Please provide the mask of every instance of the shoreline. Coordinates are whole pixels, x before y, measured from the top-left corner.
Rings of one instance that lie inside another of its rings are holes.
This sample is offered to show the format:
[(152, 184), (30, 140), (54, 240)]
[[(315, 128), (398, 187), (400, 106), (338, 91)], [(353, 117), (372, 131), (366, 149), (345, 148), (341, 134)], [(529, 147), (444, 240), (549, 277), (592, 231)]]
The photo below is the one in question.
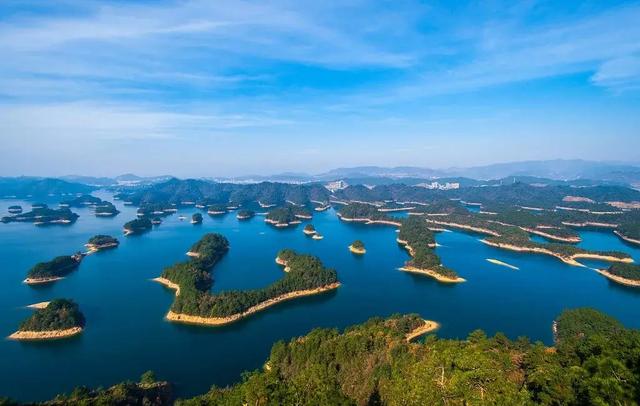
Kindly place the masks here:
[(466, 282), (466, 279), (459, 277), (452, 279), (444, 276), (432, 270), (413, 267), (411, 266), (404, 266), (398, 269), (401, 271), (429, 276), (435, 279), (440, 282), (447, 283), (459, 283)]
[(277, 264), (284, 267), (284, 272), (288, 272), (290, 271), (290, 267), (288, 267), (288, 265), (286, 261), (277, 256), (275, 259), (276, 264)]
[(423, 319), (424, 323), (422, 326), (418, 327), (405, 335), (406, 342), (410, 342), (415, 339), (426, 334), (437, 330), (440, 328), (440, 324), (434, 321)]
[(612, 231), (620, 238), (625, 241), (630, 243), (640, 245), (640, 240), (634, 239), (626, 236), (617, 230)]
[(83, 331), (83, 327), (72, 327), (72, 328), (61, 330), (37, 331), (21, 331), (19, 330), (6, 337), (11, 340), (24, 341), (54, 340), (66, 338), (74, 336), (81, 333)]
[(586, 253), (577, 253), (567, 257), (544, 248), (532, 247), (520, 247), (515, 245), (503, 243), (499, 243), (488, 241), (484, 239), (479, 240), (485, 244), (498, 248), (519, 252), (526, 252), (537, 253), (552, 256), (558, 258), (563, 262), (573, 266), (585, 267), (586, 266), (576, 261), (577, 258), (581, 258), (601, 260), (611, 262), (633, 263), (633, 258), (618, 258), (616, 257), (603, 255)]
[(350, 251), (351, 252), (358, 255), (363, 255), (366, 253), (366, 249), (365, 248), (359, 249), (354, 248), (352, 245), (348, 245), (350, 246), (348, 247)]
[(521, 269), (515, 266), (499, 260), (491, 258), (488, 258), (485, 260), (493, 264), (506, 267), (514, 270), (518, 270)]
[(325, 285), (317, 288), (295, 291), (283, 294), (250, 307), (245, 311), (241, 313), (236, 313), (232, 315), (224, 317), (209, 317), (195, 316), (179, 313), (175, 313), (170, 310), (165, 317), (166, 320), (180, 323), (213, 326), (219, 326), (229, 324), (242, 319), (279, 303), (301, 297), (319, 294), (338, 288), (340, 285), (339, 281), (331, 284)]
[(157, 277), (150, 280), (159, 283), (165, 287), (171, 289), (175, 291), (175, 296), (179, 296), (180, 292), (180, 287), (179, 285), (174, 283), (167, 279), (162, 277)]
[(522, 230), (531, 234), (537, 235), (548, 239), (561, 242), (572, 243), (578, 243), (582, 241), (580, 237), (564, 237), (558, 236), (541, 231), (534, 229), (523, 227), (518, 227)]
[(462, 224), (434, 220), (426, 219), (427, 222), (439, 225), (448, 226), (448, 227), (462, 229), (472, 231), (483, 234), (486, 234), (497, 237), (500, 237), (500, 234), (491, 230), (478, 227), (470, 226)]
[(606, 270), (598, 269), (594, 270), (608, 279), (623, 285), (637, 288), (640, 287), (640, 280), (634, 280), (622, 277), (612, 274)]
[(33, 309), (42, 309), (46, 308), (49, 304), (51, 302), (47, 301), (43, 301), (45, 302), (40, 302), (32, 304), (25, 306), (26, 308)]
[(187, 251), (189, 252), (186, 252), (186, 255), (190, 257), (199, 258), (200, 256), (200, 254), (196, 252), (191, 251)]
[(401, 227), (401, 223), (388, 220), (374, 220), (367, 218), (349, 218), (338, 215), (339, 219), (348, 222), (363, 222), (367, 225), (372, 224), (377, 224), (392, 225), (397, 227)]
[(49, 277), (47, 278), (27, 278), (23, 280), (23, 284), (24, 283), (28, 285), (34, 285), (50, 283), (60, 280), (65, 279), (65, 277)]
[(91, 254), (105, 249), (115, 248), (119, 246), (119, 243), (109, 243), (100, 245), (92, 244), (85, 244), (84, 246), (88, 249), (87, 254)]

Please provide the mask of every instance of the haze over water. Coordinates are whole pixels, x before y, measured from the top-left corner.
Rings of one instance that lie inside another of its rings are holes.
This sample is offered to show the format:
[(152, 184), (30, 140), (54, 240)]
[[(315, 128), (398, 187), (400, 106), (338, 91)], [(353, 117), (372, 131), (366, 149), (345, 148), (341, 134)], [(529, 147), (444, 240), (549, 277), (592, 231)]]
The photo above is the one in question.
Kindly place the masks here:
[[(455, 232), (439, 232), (437, 252), (445, 265), (457, 271), (468, 282), (454, 285), (441, 284), (425, 276), (408, 274), (397, 270), (409, 256), (397, 243), (394, 227), (342, 223), (332, 210), (314, 214), (313, 224), (325, 238), (319, 242), (303, 235), (302, 228), (276, 229), (264, 223), (261, 216), (240, 223), (233, 212), (221, 217), (206, 217), (199, 227), (178, 219), (179, 214), (190, 216), (197, 209), (181, 210), (145, 235), (122, 237), (122, 224), (135, 217), (136, 208), (114, 202), (121, 212), (116, 218), (96, 218), (89, 209), (72, 209), (81, 216), (72, 226), (37, 227), (27, 223), (0, 224), (0, 257), (2, 261), (0, 307), (0, 333), (7, 337), (31, 311), (23, 306), (62, 296), (78, 302), (88, 321), (84, 334), (60, 342), (30, 343), (0, 340), (0, 358), (11, 371), (0, 382), (1, 394), (25, 401), (46, 399), (79, 385), (107, 386), (126, 379), (136, 380), (145, 370), (154, 370), (158, 377), (174, 382), (179, 396), (189, 396), (205, 392), (212, 384), (224, 385), (239, 381), (241, 372), (262, 367), (274, 342), (305, 334), (315, 327), (343, 328), (375, 316), (385, 317), (394, 313), (416, 313), (442, 324), (438, 337), (463, 338), (478, 327), (490, 334), (501, 331), (512, 339), (523, 335), (552, 344), (551, 322), (564, 309), (590, 305), (617, 318), (628, 327), (640, 328), (640, 291), (614, 284), (589, 268), (571, 267), (551, 257), (510, 252), (489, 247), (479, 242), (480, 236)], [(183, 259), (188, 248), (207, 232), (220, 232), (230, 240), (230, 252), (213, 268), (213, 291), (258, 288), (281, 278), (282, 270), (273, 260), (282, 247), (316, 255), (327, 265), (336, 269), (342, 285), (336, 292), (287, 302), (231, 325), (213, 328), (173, 324), (162, 320), (173, 300), (173, 292), (149, 280), (161, 274), (163, 268)], [(95, 234), (108, 234), (119, 237), (120, 247), (88, 256), (77, 269), (65, 279), (49, 286), (30, 287), (21, 283), (28, 269), (38, 262), (81, 250), (88, 239)], [(580, 247), (627, 252), (640, 262), (640, 249), (625, 244), (608, 231), (583, 231)], [(355, 257), (346, 247), (357, 238), (367, 246), (367, 255)], [(518, 267), (518, 271), (486, 262), (492, 257)], [(0, 200), (0, 214), (15, 202), (29, 208), (28, 202)], [(95, 193), (104, 199), (113, 200), (110, 194)]]

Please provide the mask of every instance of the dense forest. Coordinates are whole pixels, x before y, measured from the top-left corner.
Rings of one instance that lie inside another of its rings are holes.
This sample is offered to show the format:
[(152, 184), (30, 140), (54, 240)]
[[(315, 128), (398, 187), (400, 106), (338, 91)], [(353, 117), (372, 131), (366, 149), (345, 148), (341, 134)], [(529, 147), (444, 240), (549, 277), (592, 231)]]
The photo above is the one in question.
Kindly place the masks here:
[(63, 277), (78, 267), (82, 257), (75, 255), (71, 256), (59, 256), (50, 261), (38, 263), (28, 271), (27, 278), (34, 279), (43, 279), (59, 277)]
[(162, 272), (162, 277), (180, 286), (180, 295), (176, 296), (175, 300), (171, 308), (172, 312), (205, 317), (224, 317), (240, 313), (257, 304), (284, 294), (299, 290), (312, 289), (338, 282), (336, 271), (324, 267), (318, 258), (307, 255), (300, 255), (290, 250), (279, 252), (280, 258), (286, 258), (289, 271), (279, 280), (264, 288), (246, 291), (228, 291), (213, 295), (209, 292), (212, 282), (210, 270), (224, 255), (228, 250), (228, 240), (220, 234), (207, 234), (198, 242), (191, 247), (190, 252), (199, 254), (187, 261), (181, 262), (167, 268)]
[(46, 207), (38, 208), (33, 208), (32, 211), (15, 215), (2, 217), (1, 221), (4, 223), (15, 222), (32, 222), (36, 224), (67, 224), (74, 223), (79, 216), (68, 208), (52, 209), (50, 208)]
[(42, 331), (63, 330), (75, 327), (83, 327), (85, 322), (84, 317), (76, 303), (71, 300), (65, 299), (54, 299), (45, 307), (41, 309), (37, 309), (32, 315), (21, 323), (19, 329), (21, 331)]
[(88, 206), (97, 206), (103, 203), (103, 200), (97, 197), (91, 195), (85, 194), (72, 199), (64, 200), (60, 202), (60, 207), (69, 207), (80, 208)]
[(593, 405), (636, 404), (640, 399), (640, 332), (623, 327), (612, 319), (590, 308), (564, 312), (558, 319), (557, 327), (559, 342), (555, 349), (521, 338), (513, 342), (500, 333), (490, 338), (481, 331), (472, 332), (465, 340), (448, 340), (429, 337), (422, 343), (407, 343), (404, 336), (421, 321), (417, 315), (395, 316), (388, 319), (374, 318), (361, 325), (348, 328), (342, 333), (334, 329), (316, 329), (303, 338), (275, 344), (264, 369), (245, 374), (241, 383), (227, 388), (213, 388), (205, 395), (188, 400), (180, 401), (180, 405), (277, 405), (327, 405), (331, 404), (358, 405), (446, 405), (479, 404), (520, 405), (531, 404), (554, 405)]
[[(583, 308), (563, 312), (555, 322), (556, 347), (547, 347), (540, 343), (531, 343), (525, 336), (512, 341), (500, 333), (488, 338), (481, 330), (474, 331), (464, 340), (440, 339), (431, 334), (422, 342), (407, 342), (405, 336), (423, 322), (418, 315), (392, 316), (386, 319), (373, 318), (362, 324), (350, 327), (341, 332), (336, 329), (315, 329), (305, 336), (275, 343), (264, 368), (243, 374), (241, 383), (224, 388), (214, 387), (204, 395), (176, 401), (181, 406), (202, 405), (454, 405), (632, 405), (640, 403), (640, 331), (626, 328), (614, 319), (593, 309)], [(155, 377), (147, 371), (140, 384), (124, 383), (105, 390), (92, 391), (84, 387), (78, 388), (70, 395), (61, 395), (49, 404), (169, 405), (173, 403), (168, 384), (154, 382)], [(12, 405), (12, 401), (6, 400), (1, 404)]]
[(105, 201), (104, 201), (95, 207), (94, 215), (99, 216), (114, 216), (120, 213), (117, 209), (112, 203)]

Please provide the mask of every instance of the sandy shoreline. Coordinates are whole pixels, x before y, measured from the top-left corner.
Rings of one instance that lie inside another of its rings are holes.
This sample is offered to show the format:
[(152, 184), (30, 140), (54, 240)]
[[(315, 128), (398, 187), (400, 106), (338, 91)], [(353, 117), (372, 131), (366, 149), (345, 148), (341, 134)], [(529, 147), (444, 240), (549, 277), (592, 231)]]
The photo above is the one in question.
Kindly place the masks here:
[(185, 254), (190, 257), (199, 258), (200, 256), (200, 254), (196, 252), (190, 251), (189, 251)]
[(405, 266), (398, 269), (402, 271), (407, 272), (429, 276), (435, 279), (440, 282), (447, 283), (459, 283), (466, 282), (466, 279), (459, 277), (454, 279), (446, 277), (432, 270), (428, 269), (423, 269), (410, 266)]
[(279, 257), (278, 255), (275, 260), (275, 262), (279, 265), (284, 267), (284, 272), (288, 272), (290, 271), (290, 267), (288, 267), (287, 262)]
[(611, 256), (586, 253), (579, 253), (566, 257), (543, 248), (525, 247), (521, 247), (510, 244), (492, 242), (482, 238), (480, 241), (491, 246), (518, 252), (527, 252), (543, 254), (553, 256), (570, 265), (584, 267), (584, 265), (575, 260), (578, 258), (594, 259), (612, 262), (633, 263), (633, 259), (629, 258), (619, 258)]
[(8, 336), (7, 338), (13, 340), (23, 340), (27, 341), (48, 340), (53, 340), (67, 338), (79, 334), (83, 331), (83, 327), (72, 327), (72, 328), (61, 330), (39, 331), (17, 331)]
[(351, 252), (355, 254), (362, 255), (366, 253), (366, 249), (362, 248), (363, 249), (357, 249), (352, 246), (353, 245), (348, 245), (350, 246), (348, 247), (350, 251)]
[(614, 232), (618, 237), (627, 242), (640, 245), (640, 240), (634, 239), (626, 236), (616, 230), (614, 230)]
[(338, 288), (341, 284), (337, 282), (314, 289), (303, 290), (287, 293), (260, 303), (249, 308), (245, 311), (241, 313), (237, 313), (226, 317), (209, 317), (195, 316), (177, 313), (169, 311), (165, 318), (170, 321), (188, 324), (193, 324), (215, 326), (226, 325), (234, 322), (282, 302), (305, 296), (314, 295), (322, 293)]
[(447, 222), (427, 219), (426, 221), (434, 224), (447, 226), (453, 228), (468, 230), (484, 234), (492, 235), (493, 236), (500, 237), (500, 234), (491, 230), (478, 227), (475, 227), (457, 223)]
[(596, 269), (595, 268), (596, 272), (597, 272), (609, 279), (617, 283), (628, 286), (635, 287), (640, 287), (640, 280), (634, 280), (622, 277), (612, 274), (606, 270)]
[(579, 243), (582, 239), (579, 237), (564, 237), (558, 236), (541, 231), (534, 229), (523, 227), (518, 227), (522, 230), (535, 235), (541, 236), (545, 238), (550, 239), (555, 241), (571, 243)]
[(405, 341), (409, 342), (421, 336), (434, 331), (440, 328), (440, 324), (434, 321), (428, 320), (424, 320), (424, 324), (422, 326), (418, 327), (405, 335)]
[(491, 263), (509, 268), (515, 270), (519, 270), (519, 268), (517, 267), (502, 261), (496, 259), (488, 258), (485, 260)]
[(44, 301), (46, 302), (40, 302), (25, 306), (27, 307), (25, 308), (36, 309), (42, 309), (46, 308), (49, 304), (51, 302), (47, 301)]
[(170, 289), (171, 289), (175, 290), (175, 294), (177, 297), (180, 293), (180, 287), (179, 285), (174, 283), (167, 279), (162, 277), (157, 277), (150, 280), (157, 282), (161, 284)]
[(374, 220), (367, 218), (349, 218), (342, 216), (341, 217), (338, 213), (338, 217), (342, 220), (348, 222), (362, 222), (366, 224), (377, 224), (392, 225), (398, 227), (402, 226), (400, 222), (389, 221), (387, 220)]
[(46, 278), (27, 278), (22, 282), (28, 285), (34, 285), (50, 283), (60, 280), (64, 279), (66, 277), (50, 277)]
[(101, 250), (107, 249), (114, 248), (118, 247), (119, 243), (110, 243), (106, 244), (99, 245), (93, 244), (85, 244), (85, 246), (88, 249), (87, 254), (91, 254), (97, 252)]

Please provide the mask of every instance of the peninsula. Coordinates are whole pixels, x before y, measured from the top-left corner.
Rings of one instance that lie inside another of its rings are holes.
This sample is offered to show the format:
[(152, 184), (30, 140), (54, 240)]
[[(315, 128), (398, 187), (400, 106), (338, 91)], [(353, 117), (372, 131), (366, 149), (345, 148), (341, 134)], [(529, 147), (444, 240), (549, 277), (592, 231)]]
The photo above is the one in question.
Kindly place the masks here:
[(78, 267), (83, 257), (83, 254), (79, 253), (69, 256), (59, 256), (50, 261), (38, 263), (34, 267), (30, 269), (24, 282), (25, 284), (34, 285), (54, 282), (63, 278)]
[(632, 264), (615, 263), (611, 265), (606, 270), (596, 269), (597, 272), (615, 282), (624, 285), (634, 287), (640, 287), (640, 265)]
[(166, 286), (176, 290), (175, 300), (166, 316), (167, 320), (185, 323), (208, 325), (222, 325), (231, 323), (281, 302), (304, 296), (322, 293), (336, 288), (340, 285), (335, 271), (324, 267), (318, 258), (308, 255), (301, 255), (289, 250), (283, 250), (278, 255), (278, 259), (288, 270), (283, 278), (263, 288), (245, 291), (228, 291), (213, 295), (209, 291), (212, 284), (210, 270), (228, 250), (228, 240), (220, 234), (207, 234), (188, 251), (197, 255), (188, 261), (182, 262), (165, 269), (158, 281)]
[(85, 324), (85, 319), (78, 306), (75, 302), (67, 299), (54, 299), (45, 307), (37, 308), (31, 316), (21, 323), (19, 329), (7, 338), (14, 340), (53, 340), (71, 337), (76, 335), (82, 332)]

